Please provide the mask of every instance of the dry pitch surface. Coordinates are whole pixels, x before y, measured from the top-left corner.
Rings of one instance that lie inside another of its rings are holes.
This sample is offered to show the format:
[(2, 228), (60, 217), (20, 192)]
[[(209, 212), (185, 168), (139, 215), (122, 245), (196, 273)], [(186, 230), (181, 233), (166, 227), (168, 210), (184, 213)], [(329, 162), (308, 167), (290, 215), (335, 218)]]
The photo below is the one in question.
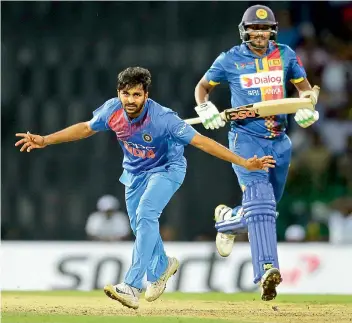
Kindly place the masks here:
[(220, 293), (192, 294), (173, 293), (165, 294), (158, 300), (152, 303), (142, 300), (139, 309), (135, 311), (124, 307), (117, 302), (107, 298), (102, 291), (87, 292), (67, 291), (58, 291), (54, 292), (2, 292), (2, 323), (90, 323), (94, 322), (109, 323), (177, 323), (226, 323), (230, 322), (237, 323), (287, 323), (291, 322), (308, 323), (316, 322), (321, 323), (352, 323), (352, 296), (308, 295), (281, 295), (273, 302), (260, 302), (258, 294), (224, 294)]

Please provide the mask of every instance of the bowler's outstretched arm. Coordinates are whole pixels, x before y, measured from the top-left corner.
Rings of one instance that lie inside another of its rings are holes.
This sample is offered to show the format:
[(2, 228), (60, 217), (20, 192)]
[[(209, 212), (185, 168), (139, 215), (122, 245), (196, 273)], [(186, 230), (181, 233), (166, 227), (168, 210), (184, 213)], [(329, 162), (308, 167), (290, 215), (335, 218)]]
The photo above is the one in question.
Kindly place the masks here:
[(196, 133), (190, 143), (192, 145), (200, 149), (209, 154), (221, 159), (243, 167), (249, 170), (264, 170), (268, 171), (268, 168), (275, 168), (275, 161), (272, 156), (266, 156), (259, 158), (255, 156), (251, 158), (246, 159), (232, 152), (224, 146), (213, 140), (209, 138), (198, 133)]
[(56, 144), (84, 139), (96, 133), (96, 132), (91, 129), (89, 122), (82, 122), (73, 125), (57, 132), (44, 136), (28, 133), (16, 133), (16, 137), (23, 137), (15, 143), (15, 146), (23, 145), (20, 150), (22, 152), (26, 151), (29, 152), (33, 149), (44, 148), (49, 145)]

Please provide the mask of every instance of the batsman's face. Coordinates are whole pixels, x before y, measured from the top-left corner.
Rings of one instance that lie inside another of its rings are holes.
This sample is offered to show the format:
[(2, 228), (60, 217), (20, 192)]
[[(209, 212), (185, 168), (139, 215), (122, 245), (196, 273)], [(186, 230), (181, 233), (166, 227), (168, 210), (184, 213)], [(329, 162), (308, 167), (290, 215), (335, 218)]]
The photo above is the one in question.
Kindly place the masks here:
[(271, 26), (265, 25), (251, 25), (246, 28), (249, 33), (250, 40), (254, 47), (259, 48), (263, 48), (263, 49), (267, 47), (269, 42), (271, 29)]
[(139, 116), (143, 109), (145, 103), (148, 97), (148, 93), (143, 90), (143, 85), (139, 85), (131, 88), (126, 87), (118, 92), (118, 95), (122, 103), (123, 107), (123, 108), (127, 114), (130, 118), (135, 118)]

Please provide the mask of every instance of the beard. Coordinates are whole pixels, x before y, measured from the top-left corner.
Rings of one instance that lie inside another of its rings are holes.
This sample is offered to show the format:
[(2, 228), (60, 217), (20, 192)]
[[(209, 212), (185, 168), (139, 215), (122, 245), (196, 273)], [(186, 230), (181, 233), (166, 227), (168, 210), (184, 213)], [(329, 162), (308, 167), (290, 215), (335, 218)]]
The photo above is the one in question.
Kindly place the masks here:
[(135, 118), (139, 116), (144, 106), (145, 102), (145, 99), (140, 105), (134, 104), (127, 104), (123, 106), (124, 109), (128, 116), (132, 118)]

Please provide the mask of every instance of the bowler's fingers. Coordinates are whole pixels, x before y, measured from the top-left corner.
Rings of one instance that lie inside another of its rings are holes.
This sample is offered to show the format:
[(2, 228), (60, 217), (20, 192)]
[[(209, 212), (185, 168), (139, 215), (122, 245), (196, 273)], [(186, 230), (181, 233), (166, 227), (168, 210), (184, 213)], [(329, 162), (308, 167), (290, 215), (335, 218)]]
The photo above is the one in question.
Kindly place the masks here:
[(30, 139), (32, 138), (30, 133), (28, 132), (26, 133), (16, 133), (15, 136), (17, 137), (21, 137)]
[(16, 146), (18, 146), (27, 142), (28, 141), (25, 137), (24, 139), (22, 139), (16, 142), (15, 145)]
[(265, 163), (270, 163), (275, 164), (276, 162), (276, 160), (272, 157), (274, 156), (265, 156), (259, 159), (261, 160), (261, 161)]
[(267, 167), (274, 168), (276, 163), (276, 161), (272, 159), (264, 159), (266, 160), (262, 160), (264, 166)]
[(30, 133), (28, 132), (26, 133), (16, 133), (15, 136), (18, 137), (23, 137), (23, 139), (26, 143), (27, 142), (32, 140), (32, 137)]
[(276, 162), (273, 158), (273, 156), (269, 156), (264, 156), (259, 159), (259, 162), (260, 160), (262, 166), (261, 168), (267, 172), (269, 172), (269, 168), (275, 168), (275, 164)]
[(35, 141), (34, 137), (29, 133), (31, 132), (26, 132), (28, 133), (16, 133), (15, 137), (16, 136), (18, 137), (22, 137), (24, 138), (20, 140), (15, 143), (15, 146), (18, 146), (25, 143), (31, 142), (35, 142)]
[(36, 141), (36, 135), (32, 135), (28, 130), (27, 132), (27, 138), (31, 141), (35, 143)]
[(253, 163), (257, 163), (258, 161), (257, 155), (255, 155), (247, 160), (249, 161), (247, 162)]
[(271, 160), (275, 161), (274, 157), (270, 155), (266, 155), (268, 156), (264, 156), (259, 159), (263, 160)]
[(28, 151), (27, 148), (31, 147), (32, 143), (31, 145), (31, 142), (27, 142), (21, 147), (20, 151), (23, 152), (26, 150)]
[(263, 167), (270, 168), (275, 168), (275, 164), (270, 163), (266, 162), (264, 164), (263, 162)]

